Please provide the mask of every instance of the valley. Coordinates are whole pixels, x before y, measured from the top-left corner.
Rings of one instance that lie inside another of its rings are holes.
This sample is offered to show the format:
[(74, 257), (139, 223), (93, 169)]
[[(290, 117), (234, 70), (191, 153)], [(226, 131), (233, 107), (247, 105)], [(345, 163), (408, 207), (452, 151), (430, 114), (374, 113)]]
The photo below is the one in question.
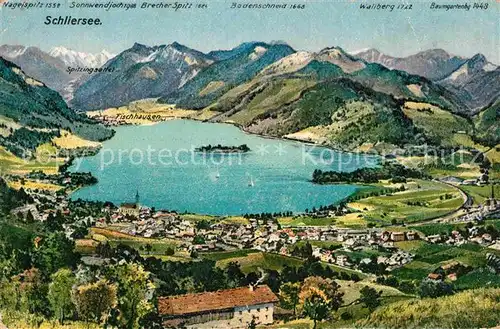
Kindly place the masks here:
[[(298, 51), (283, 42), (246, 42), (232, 49), (201, 52), (175, 42), (153, 47), (137, 43), (116, 55), (79, 53), (60, 47), (47, 52), (31, 47), (0, 46), (0, 265), (0, 320), (10, 328), (95, 328), (99, 327), (158, 328), (167, 326), (161, 306), (162, 297), (199, 293), (268, 289), (273, 296), (274, 322), (257, 328), (360, 328), (407, 327), (420, 328), (492, 327), (500, 322), (498, 315), (500, 241), (499, 160), (499, 68), (480, 54), (467, 59), (436, 48), (403, 58), (390, 57), (374, 49), (352, 54), (339, 47), (327, 47), (316, 52)], [(336, 295), (339, 304), (328, 308), (323, 319), (315, 322), (307, 312), (303, 294), (308, 284)], [(99, 288), (111, 295), (108, 307), (91, 316), (82, 311), (81, 296)], [(61, 69), (70, 62), (103, 68), (72, 80)], [(54, 302), (55, 287), (61, 287), (68, 313)]]

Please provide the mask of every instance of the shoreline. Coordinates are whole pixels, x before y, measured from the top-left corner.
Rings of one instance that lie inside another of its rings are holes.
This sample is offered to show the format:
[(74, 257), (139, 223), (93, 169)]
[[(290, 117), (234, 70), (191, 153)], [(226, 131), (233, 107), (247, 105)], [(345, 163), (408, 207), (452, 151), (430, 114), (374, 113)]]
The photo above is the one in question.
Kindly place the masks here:
[[(166, 120), (156, 121), (157, 122), (121, 124), (112, 126), (109, 127), (134, 126), (151, 126), (163, 123), (174, 120), (182, 120), (195, 121), (203, 123), (212, 124), (220, 124), (233, 126), (237, 128), (242, 132), (248, 135), (256, 136), (264, 139), (285, 141), (288, 142), (293, 142), (298, 144), (312, 147), (316, 147), (328, 149), (338, 153), (350, 154), (357, 155), (363, 155), (372, 157), (376, 157), (382, 160), (383, 156), (367, 152), (359, 151), (346, 150), (330, 145), (320, 144), (306, 140), (304, 140), (297, 138), (285, 137), (281, 137), (270, 135), (252, 132), (245, 128), (241, 125), (237, 123), (233, 122), (213, 122), (208, 119), (200, 119), (189, 117), (171, 117)], [(106, 140), (109, 140), (114, 137), (114, 135), (110, 138)]]
[[(157, 122), (122, 124), (114, 126), (112, 127), (129, 126), (149, 126), (159, 124), (173, 120), (183, 120), (196, 121), (201, 123), (214, 124), (221, 124), (234, 126), (246, 135), (255, 136), (269, 140), (279, 140), (312, 147), (318, 147), (328, 149), (340, 153), (346, 154), (363, 155), (362, 153), (351, 152), (340, 150), (310, 142), (296, 139), (278, 137), (269, 135), (265, 135), (251, 132), (245, 129), (240, 125), (230, 122), (211, 122), (208, 120), (201, 120), (190, 117), (173, 117), (166, 120), (157, 121)], [(351, 185), (356, 190), (338, 201), (331, 203), (337, 205), (359, 192), (360, 189), (366, 188), (366, 184), (344, 184), (339, 183), (330, 185)], [(244, 213), (233, 215), (219, 215), (207, 213), (199, 213), (187, 211), (190, 214), (217, 217), (229, 217), (242, 216)], [(82, 186), (72, 190), (72, 191), (68, 193), (68, 199), (76, 192), (89, 186)], [(294, 213), (294, 215), (302, 215), (306, 213), (302, 211), (300, 212)], [(308, 180), (309, 183), (317, 185), (323, 185), (312, 182), (312, 180)], [(113, 134), (113, 136), (107, 140), (114, 138), (116, 134)], [(226, 154), (235, 154), (233, 152)], [(243, 154), (247, 153), (237, 152)], [(213, 152), (218, 154), (218, 152)]]

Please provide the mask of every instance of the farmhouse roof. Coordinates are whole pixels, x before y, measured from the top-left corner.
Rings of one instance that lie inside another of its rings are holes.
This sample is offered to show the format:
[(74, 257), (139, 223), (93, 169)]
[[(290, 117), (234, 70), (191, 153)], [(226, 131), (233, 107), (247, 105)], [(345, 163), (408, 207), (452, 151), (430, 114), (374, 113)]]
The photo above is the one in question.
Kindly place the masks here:
[(158, 309), (160, 315), (184, 315), (188, 314), (229, 309), (236, 307), (246, 306), (278, 302), (278, 298), (267, 285), (259, 285), (252, 290), (248, 287), (243, 287), (212, 292), (208, 292), (167, 297), (160, 297), (158, 301)]
[(430, 273), (428, 276), (429, 279), (434, 280), (439, 280), (441, 279), (441, 275), (436, 273)]

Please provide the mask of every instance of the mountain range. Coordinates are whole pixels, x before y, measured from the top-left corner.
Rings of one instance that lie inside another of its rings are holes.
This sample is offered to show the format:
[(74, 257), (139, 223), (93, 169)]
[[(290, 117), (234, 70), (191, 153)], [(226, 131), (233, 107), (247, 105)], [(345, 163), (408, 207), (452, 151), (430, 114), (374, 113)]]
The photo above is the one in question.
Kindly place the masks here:
[(369, 49), (352, 53), (356, 57), (363, 59), (368, 62), (381, 64), (388, 68), (405, 71), (409, 73), (425, 77), (445, 87), (458, 96), (464, 102), (468, 109), (475, 113), (483, 107), (491, 103), (500, 96), (500, 70), (498, 66), (490, 62), (481, 54), (477, 54), (470, 58), (466, 58), (452, 55), (441, 49), (434, 49), (420, 52), (414, 55), (402, 58), (393, 57), (382, 53), (375, 49)]
[[(393, 57), (372, 49), (349, 53), (338, 47), (330, 47), (317, 52), (296, 51), (285, 43), (246, 42), (232, 49), (211, 51), (205, 54), (175, 42), (168, 45), (148, 46), (137, 43), (115, 56), (105, 51), (97, 54), (78, 52), (62, 47), (56, 47), (47, 52), (35, 47), (14, 46), (6, 45), (0, 46), (0, 56), (17, 64), (29, 75), (59, 92), (70, 105), (79, 110), (92, 110), (125, 105), (132, 101), (147, 98), (159, 98), (165, 102), (175, 104), (179, 107), (198, 109), (208, 106), (233, 87), (259, 76), (269, 77), (293, 72), (313, 61), (328, 62), (339, 67), (345, 75), (377, 91), (388, 93), (394, 96), (433, 101), (455, 112), (472, 115), (494, 102), (500, 93), (500, 74), (498, 66), (491, 63), (481, 54), (468, 58), (452, 55), (441, 49), (432, 49), (405, 57)], [(69, 75), (66, 70), (67, 66), (78, 67), (101, 67), (114, 69), (112, 74), (106, 71), (92, 74), (76, 73)], [(409, 83), (411, 79), (418, 83)]]
[(60, 46), (51, 49), (51, 50), (47, 53), (53, 57), (61, 59), (67, 66), (76, 67), (93, 67), (98, 68), (102, 66), (110, 59), (114, 57), (114, 55), (105, 50), (103, 50), (99, 53), (94, 54), (90, 53), (80, 52)]
[(427, 78), (433, 81), (438, 81), (447, 77), (467, 61), (467, 58), (452, 55), (441, 49), (433, 49), (420, 52), (410, 56), (401, 58), (395, 57), (382, 53), (376, 49), (372, 48), (350, 53), (352, 55), (371, 63), (377, 63), (391, 69), (395, 69), (405, 71), (411, 74), (419, 75)]
[[(57, 91), (74, 88), (65, 99), (73, 109), (86, 111), (121, 106), (140, 99), (155, 98), (161, 103), (175, 104), (178, 108), (198, 110), (215, 122), (231, 122), (248, 131), (274, 136), (318, 140), (347, 149), (355, 149), (365, 144), (415, 145), (423, 141), (437, 145), (454, 147), (464, 141), (456, 132), (466, 133), (469, 144), (472, 138), (492, 146), (499, 140), (489, 135), (498, 131), (498, 124), (489, 125), (487, 121), (498, 117), (498, 101), (500, 90), (500, 69), (480, 54), (467, 58), (451, 55), (440, 49), (434, 49), (403, 58), (394, 58), (372, 49), (349, 54), (340, 47), (328, 47), (316, 52), (297, 51), (283, 42), (266, 43), (257, 41), (244, 43), (232, 49), (203, 53), (175, 42), (167, 45), (148, 46), (137, 43), (112, 58), (106, 53), (86, 55), (58, 47), (46, 53), (34, 47), (2, 46), (2, 53), (21, 62), (20, 66), (45, 77), (40, 80)], [(105, 61), (101, 71), (72, 80), (64, 87), (62, 81), (66, 81), (60, 70), (67, 65), (96, 65)]]
[(292, 54), (296, 51), (289, 46), (281, 43), (275, 44), (269, 44), (261, 42), (252, 42), (243, 44), (230, 51), (222, 53), (217, 53), (215, 58), (222, 58), (202, 71), (177, 90), (169, 94), (165, 94), (161, 100), (165, 102), (175, 104), (179, 107), (188, 108), (195, 108), (199, 109), (208, 106), (227, 91), (236, 86), (252, 78), (266, 67), (287, 56)]
[(209, 56), (176, 43), (151, 47), (136, 43), (130, 48), (121, 53), (106, 63), (103, 67), (113, 69), (114, 73), (106, 72), (100, 72), (94, 74), (76, 89), (71, 105), (78, 109), (86, 110), (99, 109), (123, 105), (138, 99), (155, 97), (172, 92), (181, 88), (184, 84), (195, 76), (204, 68), (207, 67), (215, 61)]
[(66, 71), (68, 67), (100, 67), (108, 60), (114, 56), (106, 51), (96, 54), (79, 52), (63, 47), (56, 47), (46, 52), (37, 47), (28, 47), (17, 45), (2, 45), (0, 48), (0, 57), (10, 61), (21, 67), (26, 74), (35, 79), (41, 81), (50, 88), (56, 90), (67, 100), (71, 99), (73, 91), (80, 82), (77, 81), (87, 78), (84, 73), (74, 73), (70, 74)]
[(480, 108), (498, 99), (500, 95), (500, 67), (488, 62), (484, 55), (477, 54), (465, 62), (448, 76), (438, 82), (462, 98), (470, 108)]

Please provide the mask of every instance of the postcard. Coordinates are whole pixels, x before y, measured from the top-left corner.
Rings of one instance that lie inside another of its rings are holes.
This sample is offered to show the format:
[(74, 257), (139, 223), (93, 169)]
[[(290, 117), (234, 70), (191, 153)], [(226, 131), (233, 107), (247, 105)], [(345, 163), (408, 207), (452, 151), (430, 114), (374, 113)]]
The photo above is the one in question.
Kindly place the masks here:
[(157, 329), (161, 328), (220, 329), (435, 328), (500, 328), (500, 2), (496, 0), (387, 0), (0, 0), (0, 329)]

